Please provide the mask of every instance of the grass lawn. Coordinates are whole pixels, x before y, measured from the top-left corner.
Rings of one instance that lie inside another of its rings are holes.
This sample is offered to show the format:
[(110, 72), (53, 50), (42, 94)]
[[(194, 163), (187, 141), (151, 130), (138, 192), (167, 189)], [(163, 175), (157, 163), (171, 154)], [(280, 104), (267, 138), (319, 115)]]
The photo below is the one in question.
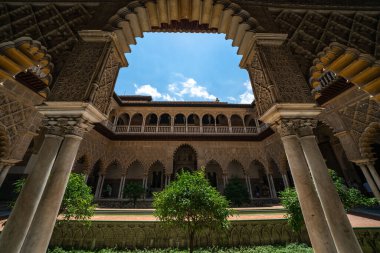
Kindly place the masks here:
[[(286, 246), (270, 246), (272, 245), (264, 246), (243, 247), (239, 248), (216, 248), (200, 249), (194, 251), (197, 253), (232, 253), (238, 252), (241, 253), (313, 253), (313, 249), (303, 244), (290, 244)], [(169, 249), (157, 249), (135, 250), (122, 250), (104, 249), (96, 251), (78, 250), (64, 250), (60, 248), (56, 248), (48, 251), (48, 253), (110, 253), (184, 253), (188, 252), (187, 250)]]

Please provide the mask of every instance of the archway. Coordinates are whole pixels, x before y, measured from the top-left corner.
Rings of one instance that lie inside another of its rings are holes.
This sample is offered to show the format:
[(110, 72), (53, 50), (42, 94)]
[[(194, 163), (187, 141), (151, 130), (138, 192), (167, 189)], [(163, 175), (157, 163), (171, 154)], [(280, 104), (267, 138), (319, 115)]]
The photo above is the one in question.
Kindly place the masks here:
[(94, 165), (88, 177), (87, 182), (87, 184), (90, 188), (91, 186), (91, 193), (95, 195), (97, 189), (99, 178), (100, 180), (100, 174), (103, 170), (103, 162), (100, 160), (98, 160)]
[(197, 168), (197, 154), (195, 150), (192, 146), (185, 144), (177, 148), (173, 156), (173, 167), (174, 177), (179, 171), (183, 170), (188, 171), (195, 171)]
[(256, 160), (255, 160), (250, 163), (250, 164), (249, 168), (247, 172), (248, 177), (249, 177), (253, 198), (269, 198), (270, 196), (269, 185), (267, 177), (265, 172), (265, 168), (261, 162)]
[(77, 160), (74, 165), (72, 171), (74, 173), (86, 175), (89, 173), (89, 160), (87, 155), (83, 155), (78, 159)]
[(213, 160), (211, 160), (206, 164), (205, 171), (206, 177), (209, 181), (211, 185), (217, 189), (220, 193), (223, 193), (224, 190), (223, 173), (222, 169), (220, 165), (217, 161)]
[(148, 176), (147, 189), (147, 197), (150, 198), (152, 197), (152, 193), (155, 192), (161, 191), (164, 187), (165, 183), (164, 181), (165, 177), (165, 168), (163, 164), (159, 161), (155, 161), (149, 168)]
[(120, 189), (121, 180), (123, 172), (121, 165), (118, 161), (114, 161), (108, 165), (106, 169), (104, 177), (103, 185), (101, 193), (101, 197), (104, 198), (118, 198)]

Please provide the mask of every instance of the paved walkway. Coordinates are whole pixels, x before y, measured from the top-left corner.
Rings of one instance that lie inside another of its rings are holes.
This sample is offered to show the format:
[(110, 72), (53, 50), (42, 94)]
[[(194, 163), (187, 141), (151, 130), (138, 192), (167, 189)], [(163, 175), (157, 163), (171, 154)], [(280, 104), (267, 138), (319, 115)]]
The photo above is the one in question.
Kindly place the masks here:
[[(145, 215), (95, 215), (91, 220), (98, 221), (153, 221), (157, 220), (153, 215), (147, 214)], [(268, 220), (285, 219), (284, 214), (242, 214), (235, 216), (231, 217), (230, 220)], [(380, 227), (380, 220), (376, 220), (355, 215), (349, 214), (348, 213), (348, 217), (353, 227)]]
[[(135, 210), (137, 209), (104, 209), (98, 208), (98, 213), (93, 216), (91, 220), (98, 221), (154, 221), (158, 220), (152, 215), (153, 209)], [(230, 220), (274, 220), (285, 219), (285, 215), (284, 211), (280, 205), (275, 207), (267, 208), (245, 208), (237, 209), (238, 213), (240, 211), (241, 213), (230, 218)], [(348, 217), (353, 227), (380, 227), (380, 219), (374, 219), (353, 214), (348, 214)], [(0, 220), (0, 232), (3, 228), (3, 223), (7, 220)], [(271, 208), (271, 212), (264, 212), (264, 210), (267, 210)], [(145, 213), (141, 213), (140, 211), (145, 211)], [(278, 212), (275, 212), (277, 208)], [(134, 213), (139, 211), (140, 213)]]

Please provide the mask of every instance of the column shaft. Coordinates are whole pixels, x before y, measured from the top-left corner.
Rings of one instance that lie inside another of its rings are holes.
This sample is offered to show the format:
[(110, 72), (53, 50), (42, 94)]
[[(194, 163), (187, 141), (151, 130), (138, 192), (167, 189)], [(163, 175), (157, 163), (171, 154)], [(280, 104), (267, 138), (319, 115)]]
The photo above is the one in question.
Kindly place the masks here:
[(371, 176), (365, 164), (359, 164), (359, 166), (361, 169), (372, 192), (377, 199), (380, 200), (380, 193), (376, 186), (376, 185)]
[(310, 135), (299, 138), (312, 176), (312, 177), (326, 217), (327, 222), (336, 246), (338, 253), (358, 253), (362, 251), (353, 230), (331, 178), (328, 173), (328, 170), (318, 146), (314, 135)]
[(311, 243), (315, 253), (335, 253), (337, 252), (331, 235), (319, 200), (309, 173), (309, 169), (300, 144), (295, 134), (290, 136), (284, 137), (282, 139), (286, 155), (288, 160), (294, 183), (297, 193), (304, 219)]
[(367, 166), (376, 184), (378, 189), (380, 189), (380, 178), (373, 164), (372, 163), (368, 163)]
[(268, 183), (268, 187), (270, 192), (270, 197), (273, 198), (274, 198), (273, 191), (273, 187), (272, 189), (271, 182), (269, 176), (269, 174), (266, 174)]
[(46, 184), (47, 180), (63, 138), (55, 135), (46, 135), (42, 145), (36, 162), (28, 177), (24, 186), (18, 197), (14, 207), (1, 234), (0, 243), (0, 252), (15, 253), (19, 253), (21, 249), (24, 240), (26, 236)]
[(101, 174), (98, 179), (95, 193), (95, 198), (99, 198), (99, 197), (100, 193), (99, 195), (101, 185), (102, 183), (103, 177)]
[(21, 252), (30, 253), (35, 253), (46, 252), (54, 227), (61, 204), (69, 178), (72, 166), (73, 166), (82, 138), (75, 135), (66, 135), (53, 166), (52, 172), (46, 185), (45, 189), (26, 238), (25, 239)]
[(0, 188), (5, 179), (7, 175), (9, 170), (11, 167), (11, 165), (6, 165), (1, 169), (0, 174)]
[(277, 194), (274, 183), (273, 177), (271, 174), (269, 175), (270, 183), (272, 188), (273, 198), (277, 198)]

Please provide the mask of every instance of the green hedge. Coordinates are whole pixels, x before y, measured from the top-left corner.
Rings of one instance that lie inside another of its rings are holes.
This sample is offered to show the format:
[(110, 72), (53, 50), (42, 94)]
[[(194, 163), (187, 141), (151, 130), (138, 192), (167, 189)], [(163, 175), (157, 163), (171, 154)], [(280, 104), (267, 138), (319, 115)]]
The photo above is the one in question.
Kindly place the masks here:
[[(233, 253), (237, 252), (242, 253), (313, 253), (313, 249), (303, 244), (290, 244), (286, 246), (270, 246), (272, 245), (266, 246), (249, 247), (233, 248), (217, 248), (201, 249), (195, 250), (195, 253)], [(163, 249), (141, 250), (122, 250), (104, 249), (96, 251), (74, 250), (64, 250), (60, 248), (56, 248), (48, 251), (50, 253), (96, 253), (94, 252), (101, 253), (133, 253), (187, 253), (187, 250), (169, 249)]]

